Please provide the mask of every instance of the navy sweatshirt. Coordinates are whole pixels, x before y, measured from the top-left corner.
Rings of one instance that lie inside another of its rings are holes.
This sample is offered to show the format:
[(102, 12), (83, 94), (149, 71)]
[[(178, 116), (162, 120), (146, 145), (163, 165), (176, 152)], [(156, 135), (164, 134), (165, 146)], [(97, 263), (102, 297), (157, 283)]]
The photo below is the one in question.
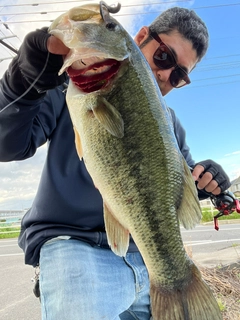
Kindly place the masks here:
[[(0, 113), (0, 161), (4, 162), (28, 159), (35, 154), (37, 148), (48, 142), (48, 150), (46, 159), (37, 193), (31, 208), (22, 219), (21, 232), (19, 238), (19, 245), (25, 253), (25, 263), (34, 266), (38, 265), (40, 248), (46, 241), (59, 236), (69, 236), (75, 239), (80, 239), (94, 245), (98, 245), (108, 248), (103, 218), (103, 205), (101, 196), (95, 187), (84, 165), (84, 161), (80, 161), (76, 152), (73, 128), (65, 101), (64, 87), (60, 86), (52, 90), (47, 91), (46, 95), (37, 100), (20, 99)], [(181, 151), (189, 166), (195, 166), (185, 139), (185, 132), (174, 112), (170, 109), (174, 126), (175, 134)], [(0, 83), (0, 111), (18, 97), (8, 86), (4, 76)], [(139, 250), (131, 239), (128, 251), (133, 252)]]

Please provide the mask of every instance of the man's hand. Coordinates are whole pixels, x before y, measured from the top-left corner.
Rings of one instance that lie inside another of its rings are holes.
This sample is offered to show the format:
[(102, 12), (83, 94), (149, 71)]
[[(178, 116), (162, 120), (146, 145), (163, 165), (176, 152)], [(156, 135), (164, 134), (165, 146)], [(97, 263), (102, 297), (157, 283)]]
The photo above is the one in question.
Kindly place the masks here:
[(60, 55), (67, 55), (70, 49), (63, 44), (59, 39), (54, 36), (50, 36), (47, 41), (47, 48), (50, 53)]
[(58, 73), (62, 66), (64, 57), (69, 51), (69, 50), (60, 40), (48, 33), (48, 28), (46, 27), (32, 32), (26, 35), (17, 55), (10, 64), (8, 70), (5, 74), (6, 81), (13, 92), (19, 96), (23, 94), (25, 99), (31, 100), (38, 99), (45, 94), (46, 91), (54, 88), (62, 84), (67, 80), (67, 76), (65, 72), (59, 76)]
[(203, 189), (209, 193), (212, 193), (213, 195), (217, 195), (229, 188), (231, 184), (229, 178), (225, 172), (220, 165), (211, 160), (206, 160), (200, 162), (196, 164), (192, 172), (193, 177), (196, 182), (197, 180), (197, 188), (201, 190)]

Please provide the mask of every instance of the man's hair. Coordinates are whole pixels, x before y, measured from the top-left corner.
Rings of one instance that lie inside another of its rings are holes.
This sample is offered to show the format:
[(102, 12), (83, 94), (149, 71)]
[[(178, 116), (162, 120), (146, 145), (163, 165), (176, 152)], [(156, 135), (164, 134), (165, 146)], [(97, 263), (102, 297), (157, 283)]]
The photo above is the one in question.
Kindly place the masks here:
[[(183, 37), (191, 42), (193, 47), (196, 51), (199, 62), (205, 54), (207, 50), (209, 37), (207, 28), (205, 24), (195, 12), (191, 10), (184, 8), (177, 7), (173, 7), (165, 11), (158, 16), (149, 26), (150, 31), (154, 31), (158, 34), (163, 33), (168, 34), (176, 29)], [(142, 47), (148, 43), (153, 38), (148, 37), (140, 47)]]

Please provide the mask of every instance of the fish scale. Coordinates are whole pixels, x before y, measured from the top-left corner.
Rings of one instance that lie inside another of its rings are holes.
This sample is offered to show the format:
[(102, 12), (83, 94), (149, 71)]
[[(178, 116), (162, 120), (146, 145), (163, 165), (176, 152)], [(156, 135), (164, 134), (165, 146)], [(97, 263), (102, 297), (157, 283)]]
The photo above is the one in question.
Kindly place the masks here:
[[(62, 40), (68, 46), (70, 34), (72, 38), (70, 43), (74, 45), (65, 59), (61, 73), (78, 60), (85, 45), (86, 53), (84, 54), (87, 70), (91, 70), (91, 61), (97, 61), (100, 66), (111, 65), (110, 59), (120, 61), (118, 71), (111, 75), (111, 68), (106, 82), (100, 68), (95, 71), (100, 82), (89, 88), (91, 92), (86, 93), (84, 88), (88, 85), (87, 78), (85, 84), (70, 81), (66, 99), (73, 124), (77, 151), (80, 159), (84, 161), (91, 176), (103, 199), (105, 225), (109, 244), (114, 253), (124, 257), (128, 249), (130, 233), (138, 247), (148, 270), (150, 281), (150, 291), (152, 315), (154, 320), (218, 320), (222, 318), (220, 311), (210, 289), (202, 279), (200, 272), (185, 252), (181, 236), (179, 219), (186, 228), (192, 228), (201, 219), (201, 211), (194, 182), (190, 172), (177, 144), (170, 115), (150, 68), (141, 52), (132, 39), (119, 23), (111, 17), (116, 29), (109, 31), (101, 18), (99, 5), (87, 5), (70, 10), (64, 15), (64, 19), (56, 19), (50, 28), (50, 32)], [(80, 19), (71, 24), (72, 15)], [(99, 32), (101, 42), (97, 41)], [(79, 71), (74, 70), (75, 77)], [(87, 28), (88, 34), (83, 33)], [(94, 22), (98, 27), (94, 29)], [(84, 21), (79, 20), (84, 16)], [(86, 12), (90, 12), (88, 18)]]

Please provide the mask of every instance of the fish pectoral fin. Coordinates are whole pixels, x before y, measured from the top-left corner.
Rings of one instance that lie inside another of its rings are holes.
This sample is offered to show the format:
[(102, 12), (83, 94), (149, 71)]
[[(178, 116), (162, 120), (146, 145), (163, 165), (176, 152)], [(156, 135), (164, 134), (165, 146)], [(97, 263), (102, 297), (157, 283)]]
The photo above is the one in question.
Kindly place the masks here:
[(75, 140), (75, 144), (78, 156), (79, 156), (80, 160), (82, 160), (83, 156), (83, 151), (81, 141), (80, 136), (76, 128), (75, 127), (74, 125), (73, 130), (74, 128)]
[(129, 245), (129, 231), (125, 229), (122, 225), (115, 217), (110, 211), (105, 203), (104, 204), (104, 219), (108, 242), (111, 249), (116, 255), (123, 257), (126, 255)]
[(121, 138), (124, 136), (124, 123), (121, 115), (114, 106), (111, 105), (105, 98), (98, 96), (97, 100), (97, 104), (92, 110), (94, 115), (104, 128), (114, 136)]
[(184, 172), (185, 170), (184, 177), (185, 177), (183, 191), (183, 196), (181, 204), (178, 210), (178, 217), (180, 221), (183, 225), (185, 229), (191, 229), (195, 227), (200, 221), (202, 217), (202, 214), (200, 205), (198, 197), (197, 191), (194, 180), (187, 164), (184, 158), (183, 157)]
[(205, 281), (201, 277), (201, 273), (193, 263), (186, 280), (183, 280), (179, 287), (174, 289), (162, 286), (162, 285), (155, 282), (150, 278), (150, 287), (151, 307), (153, 319), (160, 320), (171, 319), (206, 320), (212, 319), (213, 320), (221, 320), (223, 319), (217, 302), (211, 290)]

